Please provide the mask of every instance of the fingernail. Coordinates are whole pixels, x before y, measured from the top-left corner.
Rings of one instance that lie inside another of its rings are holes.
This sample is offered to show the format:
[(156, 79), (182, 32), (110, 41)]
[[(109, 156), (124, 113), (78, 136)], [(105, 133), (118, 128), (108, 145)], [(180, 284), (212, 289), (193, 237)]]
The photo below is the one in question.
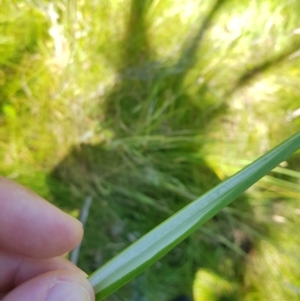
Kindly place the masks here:
[(57, 281), (54, 285), (49, 291), (45, 300), (46, 301), (64, 301), (68, 300), (77, 301), (91, 301), (90, 296), (87, 290), (82, 286), (78, 284), (64, 281)]

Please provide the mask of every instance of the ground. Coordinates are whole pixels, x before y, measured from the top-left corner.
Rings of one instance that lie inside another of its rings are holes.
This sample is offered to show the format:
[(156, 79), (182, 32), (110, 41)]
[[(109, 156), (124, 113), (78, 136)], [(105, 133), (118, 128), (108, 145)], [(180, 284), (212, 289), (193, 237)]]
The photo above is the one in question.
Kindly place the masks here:
[[(90, 273), (175, 212), (295, 132), (300, 128), (299, 98), (300, 32), (298, 21), (299, 1), (224, 1), (115, 0), (111, 1), (3, 1), (0, 10), (0, 141), (0, 173), (31, 188), (70, 214), (77, 216), (86, 197), (91, 196), (93, 200), (80, 255), (79, 266)], [(197, 301), (203, 300), (197, 292), (207, 292), (207, 300), (298, 300), (300, 283), (298, 264), (300, 192), (299, 187), (299, 154), (295, 154), (275, 170), (139, 277), (113, 295), (107, 300), (167, 300), (179, 294), (193, 295)]]

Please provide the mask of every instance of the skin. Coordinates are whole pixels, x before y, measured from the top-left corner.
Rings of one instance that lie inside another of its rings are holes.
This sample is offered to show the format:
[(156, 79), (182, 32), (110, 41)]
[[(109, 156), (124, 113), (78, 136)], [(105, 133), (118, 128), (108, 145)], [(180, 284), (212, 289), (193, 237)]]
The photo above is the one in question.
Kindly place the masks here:
[(90, 293), (91, 301), (95, 301), (93, 290), (87, 279), (87, 275), (82, 271), (62, 256), (76, 247), (81, 241), (83, 234), (83, 229), (81, 223), (77, 220), (63, 212), (40, 197), (27, 189), (7, 179), (0, 177), (0, 296), (0, 300), (5, 301), (37, 301), (45, 298), (50, 287), (58, 281), (80, 284)]

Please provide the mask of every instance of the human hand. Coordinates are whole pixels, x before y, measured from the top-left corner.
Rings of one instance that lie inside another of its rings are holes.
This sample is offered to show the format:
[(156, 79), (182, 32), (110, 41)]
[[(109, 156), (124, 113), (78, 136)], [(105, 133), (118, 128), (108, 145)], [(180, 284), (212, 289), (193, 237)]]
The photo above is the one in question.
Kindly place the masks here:
[(60, 210), (25, 188), (6, 179), (0, 177), (0, 300), (5, 301), (94, 301), (94, 295), (92, 287), (86, 278), (86, 274), (66, 259), (61, 256), (76, 247), (82, 239), (83, 229), (80, 222)]

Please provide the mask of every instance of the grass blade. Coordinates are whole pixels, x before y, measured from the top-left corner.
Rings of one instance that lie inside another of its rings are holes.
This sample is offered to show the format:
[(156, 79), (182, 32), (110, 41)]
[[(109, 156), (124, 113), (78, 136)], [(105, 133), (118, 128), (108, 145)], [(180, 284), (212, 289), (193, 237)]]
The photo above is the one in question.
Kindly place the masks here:
[(95, 290), (97, 300), (101, 300), (109, 295), (142, 272), (158, 260), (175, 246), (188, 236), (201, 225), (212, 217), (279, 164), (300, 148), (300, 133), (297, 133), (237, 173), (185, 207), (137, 241), (91, 275), (89, 279)]

